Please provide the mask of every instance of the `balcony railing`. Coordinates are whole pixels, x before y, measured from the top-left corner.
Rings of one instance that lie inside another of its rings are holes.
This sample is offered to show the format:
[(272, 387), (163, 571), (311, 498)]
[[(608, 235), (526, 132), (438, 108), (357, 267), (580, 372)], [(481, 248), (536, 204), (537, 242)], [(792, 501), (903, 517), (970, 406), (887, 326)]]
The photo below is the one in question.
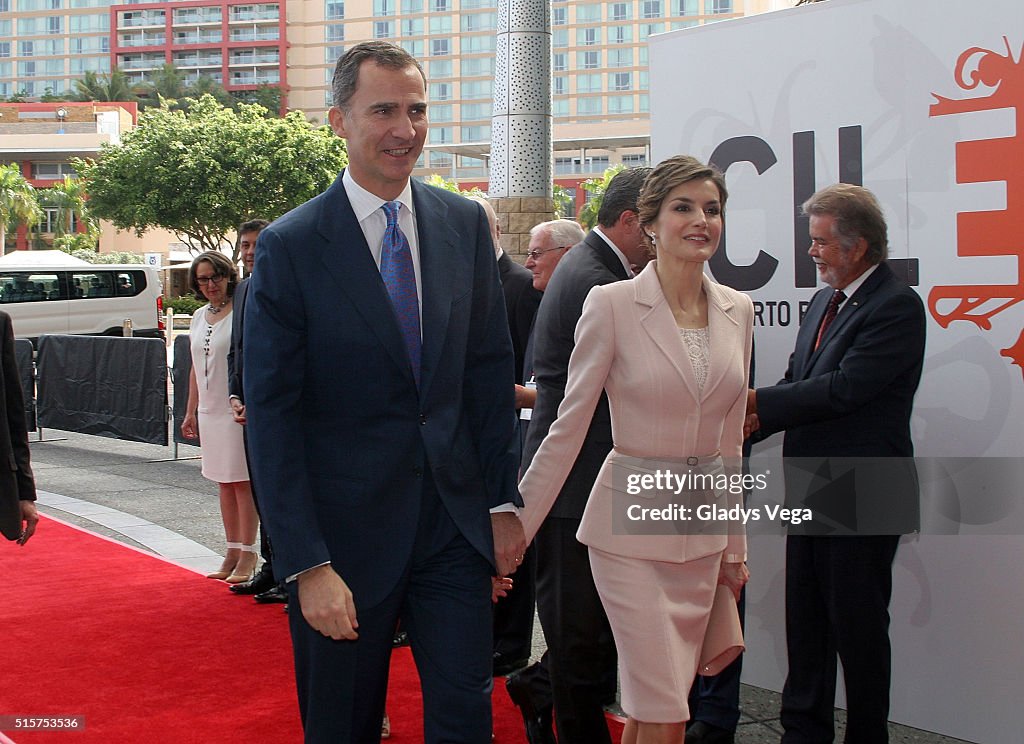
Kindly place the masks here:
[(278, 29), (275, 28), (271, 30), (259, 31), (248, 29), (244, 30), (240, 29), (232, 29), (230, 36), (230, 40), (234, 42), (241, 41), (251, 41), (274, 40), (280, 39)]
[(131, 48), (153, 46), (161, 46), (165, 44), (165, 38), (163, 35), (154, 37), (134, 37), (122, 38), (119, 46)]
[(242, 65), (277, 64), (279, 64), (280, 58), (278, 54), (260, 54), (258, 55), (250, 55), (242, 57), (232, 57), (228, 63), (233, 66)]
[(266, 12), (244, 11), (242, 12), (233, 12), (229, 17), (229, 23), (263, 21), (278, 21), (280, 17), (279, 12)]

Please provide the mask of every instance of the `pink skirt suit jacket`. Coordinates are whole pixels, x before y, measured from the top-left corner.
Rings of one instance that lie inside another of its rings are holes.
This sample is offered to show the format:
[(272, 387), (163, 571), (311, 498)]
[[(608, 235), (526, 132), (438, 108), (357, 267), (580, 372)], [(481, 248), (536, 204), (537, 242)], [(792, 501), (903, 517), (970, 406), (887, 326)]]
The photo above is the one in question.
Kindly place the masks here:
[[(686, 698), (694, 677), (721, 561), (738, 562), (746, 560), (746, 539), (742, 529), (716, 529), (710, 534), (618, 534), (612, 530), (616, 502), (613, 466), (633, 462), (637, 457), (681, 463), (672, 470), (685, 473), (687, 457), (700, 457), (701, 467), (737, 469), (740, 463), (752, 336), (753, 307), (749, 297), (703, 277), (708, 303), (710, 349), (707, 379), (700, 391), (688, 352), (651, 262), (636, 279), (595, 287), (588, 296), (575, 335), (575, 346), (569, 365), (566, 392), (557, 417), (519, 486), (526, 505), (522, 514), (527, 540), (532, 540), (559, 493), (581, 447), (602, 389), (608, 393), (614, 443), (591, 493), (576, 537), (589, 547), (595, 582), (612, 626), (619, 654), (623, 709), (637, 720), (662, 723), (689, 720)], [(736, 505), (742, 497), (723, 492), (719, 504)]]

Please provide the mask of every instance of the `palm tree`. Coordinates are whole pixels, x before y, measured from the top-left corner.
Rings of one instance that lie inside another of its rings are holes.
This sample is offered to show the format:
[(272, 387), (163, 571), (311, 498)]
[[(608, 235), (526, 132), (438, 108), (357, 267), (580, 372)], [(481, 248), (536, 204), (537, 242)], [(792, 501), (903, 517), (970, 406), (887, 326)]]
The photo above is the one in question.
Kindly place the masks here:
[(0, 166), (0, 252), (6, 252), (5, 242), (7, 226), (25, 223), (31, 226), (38, 223), (41, 219), (42, 213), (36, 201), (33, 186), (24, 178), (16, 164)]
[(222, 85), (209, 75), (204, 74), (197, 77), (189, 86), (187, 96), (190, 98), (197, 100), (205, 94), (210, 94), (220, 103), (225, 106), (230, 106), (233, 100), (231, 96)]
[(56, 244), (61, 237), (72, 234), (73, 217), (77, 215), (79, 223), (86, 227), (86, 233), (90, 238), (97, 239), (100, 231), (98, 222), (92, 217), (88, 210), (86, 190), (82, 181), (65, 176), (62, 183), (37, 191), (38, 202), (42, 207), (56, 209), (56, 218), (52, 224)]
[(129, 102), (137, 100), (137, 96), (132, 92), (132, 84), (124, 72), (116, 68), (109, 74), (98, 75), (95, 71), (86, 71), (81, 79), (74, 81), (75, 99), (81, 101), (103, 101), (107, 102), (120, 101)]
[(139, 101), (145, 106), (159, 106), (161, 99), (167, 101), (172, 108), (176, 108), (176, 102), (188, 95), (188, 87), (183, 73), (172, 63), (165, 63), (161, 68), (150, 75), (148, 80), (143, 84)]

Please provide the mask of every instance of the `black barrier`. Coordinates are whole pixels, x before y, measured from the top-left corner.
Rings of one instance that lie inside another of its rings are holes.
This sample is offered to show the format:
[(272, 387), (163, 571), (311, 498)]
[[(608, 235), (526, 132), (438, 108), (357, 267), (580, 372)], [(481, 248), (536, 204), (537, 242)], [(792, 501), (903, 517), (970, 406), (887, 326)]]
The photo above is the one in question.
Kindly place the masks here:
[(31, 341), (27, 339), (15, 339), (15, 358), (24, 398), (24, 409), (27, 431), (35, 431), (37, 427), (36, 422), (35, 399), (35, 381), (33, 365), (34, 348)]
[(165, 345), (160, 339), (62, 335), (45, 335), (40, 337), (37, 357), (38, 379), (37, 413), (39, 426), (50, 428), (167, 446), (167, 370)]
[(190, 343), (190, 337), (187, 333), (175, 337), (173, 345), (173, 355), (174, 359), (171, 373), (173, 389), (173, 442), (200, 446), (199, 436), (191, 439), (185, 437), (181, 432), (181, 425), (185, 417), (189, 390), (189, 379), (192, 366)]

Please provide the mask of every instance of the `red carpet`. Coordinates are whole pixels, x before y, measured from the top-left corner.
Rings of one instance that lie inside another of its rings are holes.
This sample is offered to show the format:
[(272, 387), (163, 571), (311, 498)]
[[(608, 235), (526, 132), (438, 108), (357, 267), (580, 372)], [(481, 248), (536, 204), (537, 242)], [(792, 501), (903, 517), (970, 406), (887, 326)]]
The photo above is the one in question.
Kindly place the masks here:
[[(224, 585), (155, 557), (51, 519), (44, 519), (28, 546), (0, 545), (0, 580), (4, 596), (0, 607), (3, 659), (0, 663), (0, 715), (61, 717), (84, 716), (85, 728), (77, 733), (3, 730), (17, 744), (38, 742), (128, 744), (217, 744), (249, 741), (283, 744), (301, 743), (287, 623), (279, 605), (258, 606), (248, 598), (231, 596)], [(393, 657), (388, 706), (395, 744), (422, 742), (422, 711), (418, 680), (408, 649), (400, 649)], [(525, 741), (521, 719), (497, 679), (494, 696), (495, 744), (520, 744)]]

